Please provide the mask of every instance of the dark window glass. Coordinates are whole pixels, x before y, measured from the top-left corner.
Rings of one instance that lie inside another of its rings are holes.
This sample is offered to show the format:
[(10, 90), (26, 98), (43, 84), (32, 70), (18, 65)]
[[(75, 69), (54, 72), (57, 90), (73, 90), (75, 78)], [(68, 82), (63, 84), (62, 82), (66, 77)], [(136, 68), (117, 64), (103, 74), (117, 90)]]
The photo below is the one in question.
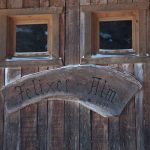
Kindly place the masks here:
[(16, 28), (16, 52), (46, 52), (47, 50), (47, 39), (48, 33), (47, 24), (33, 24), (31, 25), (17, 25)]
[(99, 23), (100, 27), (100, 49), (116, 50), (119, 49), (132, 49), (132, 21), (130, 20), (125, 20), (121, 21), (102, 21)]

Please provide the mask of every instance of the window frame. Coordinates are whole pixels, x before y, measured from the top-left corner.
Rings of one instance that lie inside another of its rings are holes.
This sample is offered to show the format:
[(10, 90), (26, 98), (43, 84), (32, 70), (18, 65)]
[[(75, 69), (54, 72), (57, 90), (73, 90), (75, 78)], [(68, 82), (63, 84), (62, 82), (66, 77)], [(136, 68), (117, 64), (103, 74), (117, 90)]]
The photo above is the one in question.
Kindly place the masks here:
[[(28, 57), (45, 56), (50, 56), (52, 52), (51, 42), (52, 36), (51, 38), (52, 34), (51, 28), (52, 26), (52, 17), (51, 15), (47, 15), (43, 14), (45, 15), (21, 15), (9, 16), (8, 19), (8, 33), (6, 34), (10, 34), (6, 37), (8, 37), (7, 54), (7, 56), (23, 57)], [(47, 52), (16, 52), (16, 26), (19, 25), (28, 25), (31, 24), (47, 24), (48, 28), (48, 34), (47, 43), (48, 47)]]
[[(15, 25), (10, 26), (10, 24), (16, 24), (14, 20), (14, 22), (11, 20), (15, 19), (18, 21), (20, 25), (21, 21), (22, 22), (20, 19), (16, 19), (17, 18), (22, 17), (26, 17), (30, 20), (25, 22), (29, 23), (33, 23), (34, 21), (38, 23), (41, 22), (36, 19), (34, 20), (33, 18), (36, 16), (42, 18), (39, 20), (46, 22), (50, 19), (49, 18), (45, 19), (42, 19), (43, 16), (49, 16), (51, 21), (50, 26), (51, 26), (50, 37), (49, 43), (51, 44), (49, 48), (49, 50), (47, 54), (41, 55), (39, 56), (48, 56), (51, 60), (54, 58), (58, 58), (59, 60), (60, 49), (59, 45), (60, 41), (59, 33), (60, 29), (60, 24), (59, 26), (60, 19), (60, 15), (64, 14), (63, 13), (63, 7), (49, 7), (47, 8), (32, 8), (14, 9), (1, 9), (0, 12), (0, 18), (1, 22), (0, 27), (0, 58), (1, 60), (5, 60), (6, 58), (19, 57), (30, 57), (35, 56), (34, 54), (29, 56), (27, 55), (23, 55), (21, 56), (17, 54), (17, 56), (14, 52), (14, 40), (10, 39), (16, 34), (14, 32), (16, 32), (16, 28)], [(33, 20), (32, 21), (28, 18), (32, 18)], [(9, 32), (11, 30), (11, 28), (13, 32)], [(12, 50), (10, 53), (10, 49)], [(41, 15), (42, 17), (39, 16)], [(12, 43), (13, 41), (13, 45)]]
[[(95, 53), (110, 54), (129, 54), (134, 53), (138, 51), (139, 51), (138, 41), (139, 39), (139, 14), (137, 10), (123, 10), (119, 11), (107, 11), (95, 13), (92, 13), (92, 20), (91, 31), (92, 37), (91, 42), (92, 48), (92, 52)], [(100, 43), (98, 42), (100, 41), (99, 37), (100, 29), (100, 24), (99, 26), (100, 21), (119, 21), (122, 20), (131, 20), (132, 22), (132, 49), (128, 49), (112, 50), (104, 50), (99, 48)], [(95, 34), (96, 33), (98, 34)]]
[[(147, 47), (150, 47), (148, 46), (147, 35), (147, 15), (149, 7), (149, 3), (148, 2), (144, 2), (144, 3), (121, 4), (101, 5), (95, 5), (89, 6), (87, 5), (81, 6), (80, 21), (80, 52), (81, 62), (86, 60), (87, 62), (90, 58), (93, 62), (94, 61), (92, 55), (98, 54), (97, 51), (92, 52), (92, 14), (95, 13), (105, 12), (122, 11), (137, 11), (138, 13), (138, 22), (137, 22), (139, 25), (138, 34), (137, 45), (136, 54), (134, 54), (135, 58), (137, 56), (144, 56), (146, 55)], [(120, 56), (118, 55), (107, 55), (109, 56), (101, 55), (101, 54), (96, 56), (98, 62), (102, 57), (110, 57), (110, 59), (116, 57)], [(124, 56), (127, 57), (129, 57), (129, 55)]]

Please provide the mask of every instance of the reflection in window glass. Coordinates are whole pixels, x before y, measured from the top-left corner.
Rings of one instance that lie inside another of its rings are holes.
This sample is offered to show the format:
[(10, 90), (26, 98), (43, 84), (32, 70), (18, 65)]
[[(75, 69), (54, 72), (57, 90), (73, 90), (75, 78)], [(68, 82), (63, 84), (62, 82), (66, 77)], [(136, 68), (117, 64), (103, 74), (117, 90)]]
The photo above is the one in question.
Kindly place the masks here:
[(47, 52), (47, 39), (48, 33), (47, 24), (33, 24), (29, 25), (17, 25), (16, 28), (16, 52)]
[(99, 44), (100, 49), (116, 50), (119, 49), (132, 49), (132, 21), (130, 20), (125, 20), (121, 21), (100, 21), (99, 25), (100, 31), (100, 46)]

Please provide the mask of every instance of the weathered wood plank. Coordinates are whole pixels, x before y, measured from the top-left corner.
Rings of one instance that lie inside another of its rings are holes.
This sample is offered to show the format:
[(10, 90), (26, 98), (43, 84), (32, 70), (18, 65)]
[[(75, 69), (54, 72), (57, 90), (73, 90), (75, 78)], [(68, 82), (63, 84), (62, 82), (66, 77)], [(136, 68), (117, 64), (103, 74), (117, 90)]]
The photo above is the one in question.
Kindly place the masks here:
[[(120, 117), (120, 136), (121, 150), (128, 150), (126, 149), (131, 150), (136, 149), (136, 128), (135, 111), (135, 102), (133, 97), (129, 104), (128, 102), (126, 107), (122, 113), (122, 115)], [(121, 69), (126, 72), (134, 74), (133, 73), (133, 64), (125, 64), (121, 66)]]
[(69, 102), (65, 102), (65, 142), (64, 140), (65, 148), (63, 149), (68, 150), (79, 150), (79, 105), (77, 103)]
[[(29, 105), (31, 106), (26, 107), (20, 111), (20, 116), (21, 120), (20, 124), (21, 132), (21, 150), (33, 150), (37, 149), (37, 142), (38, 144), (37, 137), (37, 121), (38, 123), (37, 116), (37, 104), (32, 104), (34, 105)], [(30, 68), (26, 67), (28, 68), (23, 67), (25, 68), (22, 68), (22, 76), (26, 75), (31, 73), (38, 72), (38, 67)]]
[[(3, 150), (3, 143), (4, 129), (4, 102), (0, 96), (0, 113), (1, 111), (0, 116), (0, 149)], [(0, 68), (0, 87), (1, 89), (3, 85), (4, 87), (4, 68)]]
[[(142, 89), (136, 94), (135, 98), (135, 102), (136, 116), (136, 130), (137, 146), (137, 150), (144, 150), (144, 143), (143, 128), (143, 107), (144, 97), (143, 93), (144, 95), (144, 90)], [(134, 74), (138, 80), (142, 83), (144, 82), (144, 69), (143, 67), (144, 65), (140, 63), (138, 64), (134, 64)]]
[(144, 137), (144, 150), (149, 150), (150, 148), (150, 142), (149, 144), (150, 138), (150, 100), (149, 102), (150, 94), (149, 90), (150, 88), (150, 78), (149, 73), (150, 75), (150, 64), (144, 64), (144, 93), (143, 108), (143, 117), (144, 123), (143, 127)]
[(56, 102), (58, 101), (54, 102), (50, 101), (48, 103), (48, 134), (47, 145), (47, 149), (59, 150), (63, 150), (64, 148), (64, 102)]
[[(9, 150), (11, 146), (11, 149), (14, 150), (15, 150), (19, 148), (20, 144), (20, 111), (18, 111), (12, 114), (7, 114), (6, 110), (5, 112), (5, 122), (4, 127), (5, 125), (4, 132), (4, 150)], [(20, 78), (21, 76), (21, 72), (20, 68), (12, 68), (14, 69), (5, 68), (5, 85), (6, 85), (11, 82)]]
[(40, 7), (49, 7), (50, 5), (50, 0), (40, 0)]
[(7, 8), (21, 8), (23, 4), (22, 5), (22, 0), (7, 0)]
[[(44, 102), (40, 102), (36, 105), (38, 105), (38, 129), (37, 133), (38, 139), (38, 149), (41, 150), (47, 150), (47, 137), (48, 121), (48, 102), (46, 101), (42, 101)], [(44, 66), (46, 67), (39, 67), (39, 71), (40, 71), (48, 70), (48, 67)]]
[(121, 145), (120, 141), (120, 137), (119, 124), (119, 117), (113, 117), (109, 118), (109, 131), (108, 129), (109, 133), (108, 132), (109, 136), (109, 145), (108, 143), (109, 147), (108, 149), (111, 150), (121, 150), (120, 145)]
[(108, 4), (116, 3), (117, 5), (118, 0), (108, 0)]
[(0, 8), (6, 8), (7, 3), (6, 0), (1, 0), (0, 3)]
[(39, 7), (40, 5), (40, 0), (23, 0), (23, 7), (26, 8), (30, 8)]
[(65, 5), (65, 0), (50, 0), (50, 6), (56, 6), (54, 7), (63, 6)]
[(107, 0), (91, 0), (91, 4), (95, 5), (100, 4), (107, 4)]
[(80, 150), (91, 150), (91, 112), (90, 110), (86, 108), (81, 105), (80, 106)]
[(90, 0), (80, 0), (80, 5), (90, 5)]
[(92, 112), (92, 150), (108, 150), (108, 118), (105, 118), (101, 116), (94, 112)]
[[(66, 38), (65, 45), (65, 64), (76, 64), (80, 63), (80, 52), (79, 48), (80, 42), (80, 32), (79, 28), (80, 24), (79, 10), (79, 4), (80, 6), (79, 0), (75, 0), (69, 1), (71, 0), (66, 0), (66, 25), (65, 40)], [(75, 104), (71, 102), (65, 102), (65, 141), (64, 139), (65, 150), (71, 150), (69, 149), (75, 150), (79, 150), (79, 104)]]
[(118, 0), (118, 3), (132, 3), (133, 0)]

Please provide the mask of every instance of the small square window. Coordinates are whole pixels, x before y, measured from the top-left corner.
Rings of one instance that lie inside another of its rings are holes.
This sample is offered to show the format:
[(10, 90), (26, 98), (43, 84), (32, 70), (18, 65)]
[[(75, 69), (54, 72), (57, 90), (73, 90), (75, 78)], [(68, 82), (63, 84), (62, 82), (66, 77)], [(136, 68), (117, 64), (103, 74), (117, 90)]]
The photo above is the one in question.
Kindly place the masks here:
[(99, 32), (100, 30), (99, 37), (99, 49), (110, 50), (117, 50), (132, 49), (132, 21), (130, 20), (123, 20), (119, 21), (100, 21), (99, 26)]
[(138, 51), (139, 46), (138, 43), (139, 38), (137, 30), (138, 31), (139, 30), (138, 17), (139, 19), (138, 12), (136, 11), (110, 11), (112, 12), (107, 11), (106, 12), (92, 13), (91, 26), (91, 36), (92, 34), (91, 43), (92, 53), (109, 54), (132, 54)]
[(27, 53), (34, 52), (47, 52), (48, 50), (47, 40), (48, 34), (48, 28), (47, 24), (34, 24), (28, 25), (28, 24), (26, 25), (16, 25), (16, 53), (20, 53), (29, 52)]

